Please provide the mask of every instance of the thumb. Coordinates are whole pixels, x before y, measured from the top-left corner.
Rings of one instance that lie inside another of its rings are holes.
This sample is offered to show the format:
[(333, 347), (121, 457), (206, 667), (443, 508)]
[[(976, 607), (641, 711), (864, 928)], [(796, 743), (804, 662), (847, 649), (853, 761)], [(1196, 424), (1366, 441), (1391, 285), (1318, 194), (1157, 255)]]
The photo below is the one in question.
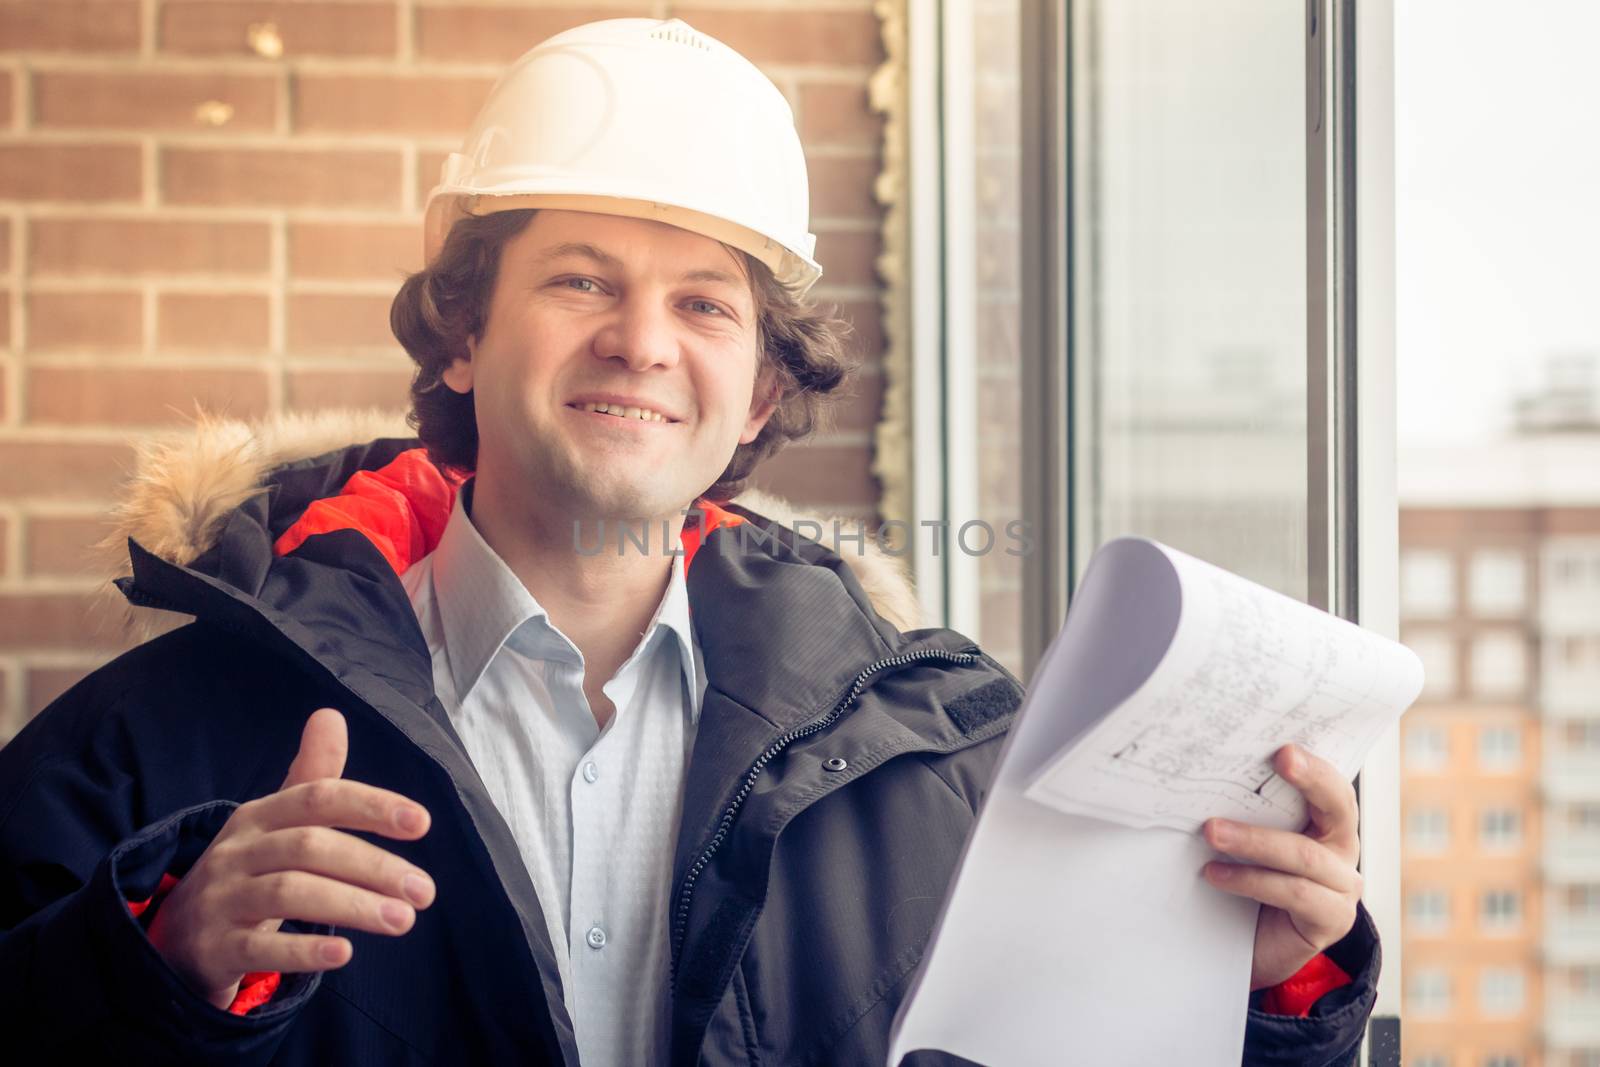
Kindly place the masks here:
[(283, 782), (282, 789), (321, 778), (337, 778), (342, 776), (348, 749), (347, 725), (340, 711), (330, 708), (320, 708), (311, 715), (304, 728), (299, 749)]

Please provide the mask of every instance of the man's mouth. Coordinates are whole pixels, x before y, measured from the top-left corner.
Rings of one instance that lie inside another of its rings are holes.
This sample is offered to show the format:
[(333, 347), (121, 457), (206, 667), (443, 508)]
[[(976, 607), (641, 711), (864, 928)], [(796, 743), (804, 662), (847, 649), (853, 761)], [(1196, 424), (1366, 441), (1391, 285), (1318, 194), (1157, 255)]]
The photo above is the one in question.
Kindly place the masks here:
[(607, 415), (618, 418), (645, 422), (670, 423), (675, 421), (662, 413), (649, 408), (629, 405), (611, 404), (600, 402), (589, 402), (567, 405), (578, 410)]

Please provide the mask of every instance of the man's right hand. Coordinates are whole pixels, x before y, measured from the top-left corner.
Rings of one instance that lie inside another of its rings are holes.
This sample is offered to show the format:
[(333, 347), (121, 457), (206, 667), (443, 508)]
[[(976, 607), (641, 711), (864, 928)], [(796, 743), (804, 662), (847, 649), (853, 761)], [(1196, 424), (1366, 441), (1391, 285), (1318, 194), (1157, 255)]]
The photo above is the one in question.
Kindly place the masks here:
[(160, 904), (148, 933), (152, 944), (177, 974), (206, 1000), (224, 1010), (232, 1003), (244, 974), (255, 971), (308, 972), (338, 968), (349, 961), (354, 950), (348, 938), (278, 932), (284, 919), (346, 927), (393, 936), (411, 930), (417, 909), (431, 905), (436, 890), (430, 877), (408, 861), (334, 827), (371, 832), (399, 840), (416, 840), (426, 833), (431, 819), (425, 808), (396, 793), (342, 778), (348, 745), (346, 723), (339, 711), (327, 707), (314, 712), (305, 726), (298, 752), (279, 791), (239, 806), (201, 856)]

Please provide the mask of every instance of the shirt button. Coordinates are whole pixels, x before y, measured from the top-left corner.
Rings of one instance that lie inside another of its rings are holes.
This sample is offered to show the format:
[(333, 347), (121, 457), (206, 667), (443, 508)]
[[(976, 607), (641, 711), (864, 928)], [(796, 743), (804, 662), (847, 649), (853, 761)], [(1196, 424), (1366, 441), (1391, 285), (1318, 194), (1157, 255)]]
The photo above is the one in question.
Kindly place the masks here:
[(598, 950), (604, 947), (608, 938), (602, 927), (595, 925), (588, 930), (585, 938), (588, 945), (593, 949)]
[(598, 777), (598, 769), (595, 762), (589, 761), (584, 764), (582, 770), (582, 774), (585, 781), (589, 783), (595, 783)]

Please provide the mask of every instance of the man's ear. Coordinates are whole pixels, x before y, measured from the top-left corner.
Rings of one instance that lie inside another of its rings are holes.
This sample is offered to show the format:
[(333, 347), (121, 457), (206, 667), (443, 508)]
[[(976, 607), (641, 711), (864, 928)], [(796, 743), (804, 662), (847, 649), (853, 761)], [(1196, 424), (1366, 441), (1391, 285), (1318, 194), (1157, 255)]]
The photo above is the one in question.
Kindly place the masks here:
[(753, 389), (751, 406), (745, 427), (739, 439), (740, 444), (748, 444), (755, 440), (776, 409), (782, 394), (776, 371), (769, 367), (763, 369), (758, 376)]
[(464, 395), (473, 389), (473, 372), (477, 341), (476, 336), (468, 336), (467, 341), (468, 356), (455, 358), (441, 375), (441, 379), (451, 390)]

